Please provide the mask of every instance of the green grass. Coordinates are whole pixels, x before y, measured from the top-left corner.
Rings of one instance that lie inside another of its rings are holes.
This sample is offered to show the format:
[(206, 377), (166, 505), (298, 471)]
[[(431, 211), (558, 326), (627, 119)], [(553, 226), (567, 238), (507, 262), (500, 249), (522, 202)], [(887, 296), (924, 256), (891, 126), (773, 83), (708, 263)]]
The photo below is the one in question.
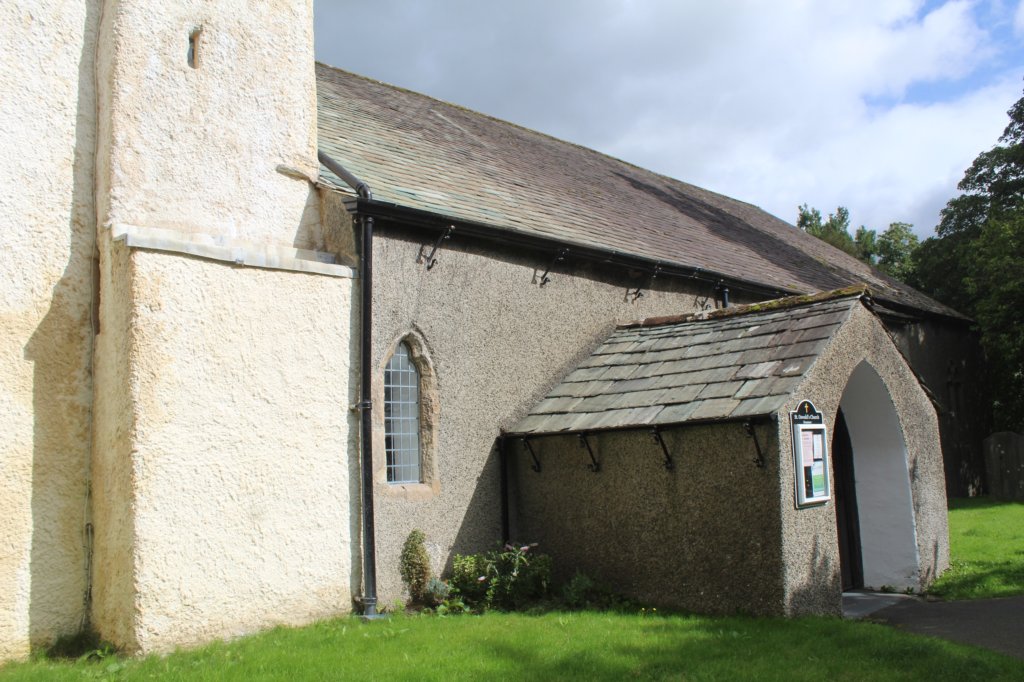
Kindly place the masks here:
[[(586, 612), (531, 616), (518, 614), (448, 617), (400, 617), (369, 623), (348, 617), (299, 629), (281, 628), (251, 637), (163, 657), (127, 659), (109, 655), (80, 660), (65, 660), (39, 655), (31, 662), (0, 667), (0, 680), (324, 680), (603, 679), (770, 680), (1024, 680), (1024, 662), (972, 647), (909, 634), (878, 624), (822, 618), (784, 619), (720, 618)], [(952, 501), (949, 519), (953, 568), (935, 584), (931, 593), (952, 599), (1024, 595), (1024, 505), (979, 499)]]
[(1024, 594), (1024, 504), (993, 501), (987, 498), (951, 499), (949, 517), (951, 552), (951, 568), (930, 588), (929, 593), (944, 599), (973, 599), (1010, 596)]
[(907, 634), (882, 625), (825, 618), (784, 619), (714, 618), (585, 612), (540, 615), (502, 614), (453, 617), (399, 617), (367, 624), (350, 617), (298, 629), (277, 629), (260, 635), (161, 658), (119, 659), (72, 663), (41, 660), (0, 669), (3, 680), (72, 680), (95, 679), (138, 680), (403, 680), (554, 679), (619, 680), (623, 679), (756, 680), (1016, 680), (1024, 679), (1024, 661), (949, 642)]

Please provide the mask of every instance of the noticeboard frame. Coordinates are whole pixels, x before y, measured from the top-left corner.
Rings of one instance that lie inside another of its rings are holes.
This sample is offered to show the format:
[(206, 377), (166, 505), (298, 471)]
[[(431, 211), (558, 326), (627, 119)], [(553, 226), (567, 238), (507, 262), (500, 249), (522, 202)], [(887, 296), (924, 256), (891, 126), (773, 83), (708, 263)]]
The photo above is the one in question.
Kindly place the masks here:
[(824, 504), (832, 498), (828, 429), (823, 416), (809, 400), (802, 400), (795, 411), (790, 412), (794, 469), (794, 479), (796, 506), (799, 508)]

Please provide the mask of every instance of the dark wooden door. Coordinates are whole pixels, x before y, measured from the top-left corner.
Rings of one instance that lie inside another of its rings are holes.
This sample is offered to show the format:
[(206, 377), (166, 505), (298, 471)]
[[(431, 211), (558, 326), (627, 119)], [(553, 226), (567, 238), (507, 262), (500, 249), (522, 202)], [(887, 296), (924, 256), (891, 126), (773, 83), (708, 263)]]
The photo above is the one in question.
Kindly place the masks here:
[(844, 591), (863, 587), (863, 576), (859, 522), (857, 506), (853, 454), (850, 437), (843, 413), (838, 410), (832, 443), (832, 456), (834, 471), (834, 490), (842, 583), (842, 587)]

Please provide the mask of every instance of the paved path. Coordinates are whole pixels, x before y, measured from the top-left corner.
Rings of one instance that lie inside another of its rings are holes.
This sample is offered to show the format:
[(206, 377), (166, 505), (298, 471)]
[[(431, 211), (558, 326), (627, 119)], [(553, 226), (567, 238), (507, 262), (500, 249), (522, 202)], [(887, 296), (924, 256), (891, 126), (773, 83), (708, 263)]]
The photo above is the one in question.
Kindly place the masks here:
[[(854, 611), (859, 594), (844, 595), (844, 613), (849, 617), (865, 617), (914, 633), (932, 636), (991, 649), (1024, 660), (1024, 596), (996, 599), (941, 602), (932, 602), (917, 598), (902, 598), (892, 604), (891, 600), (898, 595), (878, 595), (875, 604), (882, 607), (862, 615)], [(864, 604), (869, 598), (861, 599), (860, 611), (865, 611)], [(846, 604), (851, 607), (848, 613)]]

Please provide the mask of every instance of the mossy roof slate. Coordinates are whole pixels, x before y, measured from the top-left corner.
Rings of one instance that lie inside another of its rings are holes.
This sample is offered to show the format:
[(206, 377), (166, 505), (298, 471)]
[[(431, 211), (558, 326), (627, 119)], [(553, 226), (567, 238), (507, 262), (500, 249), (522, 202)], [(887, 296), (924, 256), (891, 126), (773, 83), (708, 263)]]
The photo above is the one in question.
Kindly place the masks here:
[[(595, 151), (409, 91), (317, 63), (318, 146), (371, 187), (376, 200), (434, 213), (451, 220), (486, 224), (508, 232), (555, 239), (559, 241), (739, 278), (781, 291), (810, 294), (865, 283), (878, 297), (921, 310), (959, 318), (957, 313), (753, 205), (645, 170)], [(321, 183), (344, 192), (352, 191), (330, 171), (321, 168)]]
[(774, 305), (745, 306), (708, 319), (689, 317), (675, 321), (620, 326), (587, 358), (546, 395), (508, 434), (537, 435), (676, 424), (692, 421), (713, 421), (768, 415), (782, 408), (839, 327), (848, 319), (854, 307), (861, 304), (861, 294), (804, 302), (793, 299)]

